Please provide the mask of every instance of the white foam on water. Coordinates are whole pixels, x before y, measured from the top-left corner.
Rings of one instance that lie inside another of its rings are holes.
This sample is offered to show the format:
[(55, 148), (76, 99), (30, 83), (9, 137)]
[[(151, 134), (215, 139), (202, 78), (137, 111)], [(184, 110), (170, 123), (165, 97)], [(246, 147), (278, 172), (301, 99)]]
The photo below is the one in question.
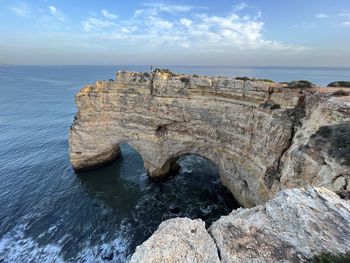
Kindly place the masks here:
[[(83, 249), (77, 253), (77, 256), (71, 259), (65, 260), (61, 255), (63, 245), (67, 242), (64, 242), (72, 236), (66, 235), (56, 244), (39, 245), (37, 241), (29, 237), (25, 237), (26, 224), (22, 224), (17, 226), (6, 234), (0, 239), (0, 262), (8, 263), (19, 262), (24, 263), (31, 262), (50, 263), (73, 262), (88, 263), (97, 262), (95, 263), (104, 262), (126, 262), (128, 259), (128, 243), (122, 238), (118, 236), (117, 238), (109, 242), (104, 243), (102, 239), (100, 245), (90, 245), (89, 241), (87, 241)], [(50, 227), (47, 232), (48, 233), (52, 232), (56, 227)]]
[(59, 263), (64, 261), (62, 257), (59, 254), (61, 250), (59, 246), (52, 244), (41, 246), (34, 240), (31, 238), (24, 238), (24, 231), (27, 225), (19, 225), (2, 237), (0, 241), (0, 261), (12, 263), (13, 262), (43, 262), (41, 263), (52, 262)]
[(128, 246), (124, 239), (119, 237), (114, 240), (108, 243), (104, 243), (100, 245), (90, 246), (88, 242), (85, 247), (76, 257), (72, 262), (88, 263), (117, 262), (127, 262), (128, 258), (127, 252)]

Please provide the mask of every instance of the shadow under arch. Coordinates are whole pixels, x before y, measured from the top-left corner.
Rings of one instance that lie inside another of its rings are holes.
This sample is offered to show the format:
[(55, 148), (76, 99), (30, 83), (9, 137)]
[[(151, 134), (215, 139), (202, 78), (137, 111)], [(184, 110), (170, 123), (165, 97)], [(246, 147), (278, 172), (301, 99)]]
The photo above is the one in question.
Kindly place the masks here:
[[(90, 196), (96, 197), (104, 201), (109, 207), (120, 210), (127, 214), (129, 210), (133, 210), (135, 206), (145, 206), (146, 200), (153, 200), (154, 204), (146, 205), (155, 210), (147, 209), (151, 214), (159, 214), (163, 220), (174, 217), (180, 216), (184, 216), (192, 218), (200, 218), (210, 224), (221, 216), (227, 214), (241, 206), (226, 187), (222, 183), (219, 174), (219, 169), (215, 163), (208, 158), (200, 154), (187, 152), (175, 155), (164, 164), (172, 167), (167, 175), (168, 176), (154, 179), (148, 176), (142, 156), (131, 144), (124, 142), (119, 144), (121, 151), (120, 156), (113, 162), (101, 168), (78, 174), (78, 178)], [(156, 202), (161, 209), (156, 208)]]
[[(188, 210), (180, 216), (186, 216), (192, 218), (200, 218), (210, 225), (213, 221), (217, 220), (220, 216), (229, 214), (234, 209), (241, 207), (241, 206), (228, 189), (221, 182), (219, 167), (209, 159), (199, 154), (189, 153), (183, 153), (170, 158), (167, 165), (172, 167), (168, 176), (164, 179), (162, 179), (162, 189), (164, 192), (171, 191), (176, 192), (187, 200), (180, 201), (183, 203), (189, 203), (188, 207), (194, 207), (194, 210)], [(174, 207), (183, 205), (176, 203)]]
[(91, 170), (80, 172), (76, 172), (77, 178), (87, 194), (91, 197), (95, 197), (101, 200), (109, 207), (126, 213), (136, 205), (140, 190), (139, 191), (141, 177), (147, 178), (146, 171), (144, 168), (142, 156), (134, 149), (126, 143), (122, 143), (117, 146), (118, 148), (119, 146), (121, 154), (114, 160), (104, 165)]

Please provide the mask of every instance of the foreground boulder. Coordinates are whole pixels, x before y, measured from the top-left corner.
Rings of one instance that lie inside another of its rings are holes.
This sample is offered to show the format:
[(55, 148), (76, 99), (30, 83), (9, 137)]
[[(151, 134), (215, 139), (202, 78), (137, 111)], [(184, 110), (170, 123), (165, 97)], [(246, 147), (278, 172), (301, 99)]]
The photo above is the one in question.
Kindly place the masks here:
[(131, 259), (131, 263), (148, 263), (165, 262), (170, 263), (174, 262), (203, 263), (211, 263), (220, 262), (216, 247), (214, 241), (205, 229), (205, 224), (201, 219), (193, 220), (186, 218), (178, 218), (168, 220), (162, 223), (154, 234), (150, 238), (137, 248), (135, 253)]
[(308, 190), (296, 189), (285, 190), (279, 193), (270, 201), (264, 205), (249, 209), (241, 209), (233, 211), (230, 215), (222, 217), (211, 225), (207, 233), (204, 227), (204, 223), (200, 220), (192, 220), (185, 218), (177, 218), (163, 222), (155, 233), (137, 249), (131, 260), (132, 263), (140, 262), (144, 263), (163, 262), (220, 262), (230, 263), (257, 262), (311, 262), (318, 254), (326, 255), (330, 254), (339, 255), (350, 253), (350, 202), (341, 199), (334, 193), (324, 188), (309, 188)]
[(350, 202), (341, 199), (334, 193), (324, 188), (311, 188), (307, 190), (295, 189), (282, 191), (267, 204), (250, 209), (239, 209), (213, 223), (209, 230), (219, 249), (222, 262), (309, 262), (314, 256), (326, 251), (332, 254), (344, 254), (350, 251)]

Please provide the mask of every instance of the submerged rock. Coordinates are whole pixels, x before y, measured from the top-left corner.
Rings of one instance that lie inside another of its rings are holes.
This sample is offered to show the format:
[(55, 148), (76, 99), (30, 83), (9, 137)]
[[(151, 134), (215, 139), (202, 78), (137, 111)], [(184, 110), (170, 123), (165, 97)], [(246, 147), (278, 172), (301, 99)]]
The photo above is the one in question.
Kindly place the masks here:
[(180, 207), (174, 204), (171, 204), (169, 207), (169, 211), (172, 213), (176, 214), (180, 213), (181, 209), (180, 211)]
[(220, 262), (216, 246), (213, 240), (205, 229), (205, 223), (199, 219), (193, 220), (186, 218), (177, 218), (165, 221), (161, 224), (156, 232), (146, 241), (142, 245), (137, 247), (135, 252), (131, 259), (130, 263), (159, 263), (163, 262), (172, 263), (213, 263)]

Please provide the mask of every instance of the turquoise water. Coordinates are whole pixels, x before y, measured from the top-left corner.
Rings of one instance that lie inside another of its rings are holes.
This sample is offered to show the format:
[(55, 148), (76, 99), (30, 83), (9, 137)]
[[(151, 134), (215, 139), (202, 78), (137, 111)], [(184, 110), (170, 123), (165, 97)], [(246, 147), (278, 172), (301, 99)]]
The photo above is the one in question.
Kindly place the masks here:
[[(220, 183), (216, 166), (199, 157), (192, 156), (180, 159), (181, 169), (177, 175), (162, 183), (149, 182), (140, 156), (127, 145), (122, 145), (122, 157), (106, 168), (82, 174), (75, 174), (70, 166), (68, 156), (68, 131), (75, 114), (74, 95), (85, 83), (92, 83), (99, 79), (113, 79), (116, 71), (121, 69), (143, 71), (149, 70), (149, 66), (0, 66), (0, 237), (0, 262), (124, 262), (131, 254), (135, 247), (151, 235), (161, 221), (175, 216), (200, 217), (209, 224), (221, 215), (228, 213), (238, 205), (232, 197)], [(308, 79), (320, 85), (325, 85), (333, 81), (349, 79), (350, 69), (286, 68), (240, 68), (218, 67), (167, 67), (176, 72), (228, 76), (244, 76), (273, 79), (279, 81), (287, 81), (297, 79)]]

